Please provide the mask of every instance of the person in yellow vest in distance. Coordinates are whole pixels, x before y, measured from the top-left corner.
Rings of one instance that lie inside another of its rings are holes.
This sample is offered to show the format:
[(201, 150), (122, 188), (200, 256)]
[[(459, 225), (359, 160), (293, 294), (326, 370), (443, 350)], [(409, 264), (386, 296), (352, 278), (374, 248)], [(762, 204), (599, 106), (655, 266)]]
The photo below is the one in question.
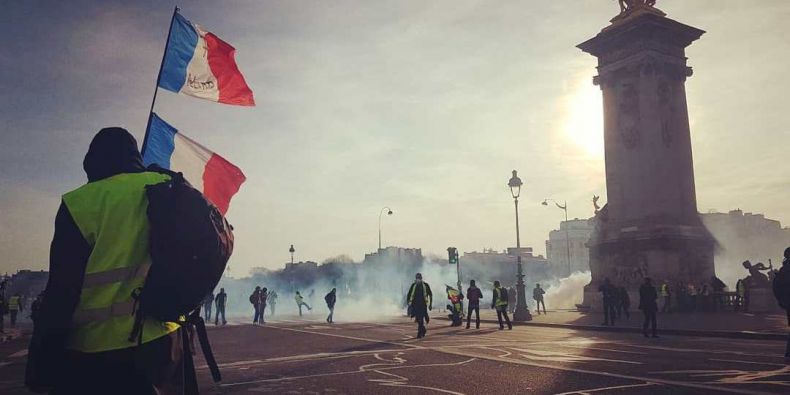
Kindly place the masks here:
[(17, 316), (23, 309), (21, 297), (18, 293), (9, 298), (8, 304), (8, 308), (10, 317), (10, 327), (15, 328)]
[(304, 302), (304, 298), (302, 296), (299, 291), (296, 291), (295, 297), (295, 301), (298, 307), (299, 311), (299, 315), (301, 318), (302, 314), (302, 306), (304, 306), (310, 311), (312, 310), (311, 306)]
[(432, 292), (429, 284), (423, 281), (421, 273), (416, 273), (415, 280), (411, 286), (407, 295), (407, 303), (409, 312), (409, 316), (414, 318), (418, 325), (417, 338), (423, 338), (427, 332), (426, 325), (430, 320), (428, 311), (432, 309)]
[(504, 330), (503, 319), (503, 315), (509, 330), (512, 330), (512, 325), (508, 313), (508, 298), (507, 291), (501, 286), (499, 281), (495, 281), (494, 284), (492, 303), (491, 307), (496, 310), (500, 330)]
[(135, 138), (123, 128), (103, 128), (93, 139), (83, 161), (88, 183), (64, 195), (56, 216), (54, 236), (51, 244), (49, 278), (30, 344), (25, 383), (32, 391), (68, 394), (157, 394), (192, 392), (197, 391), (194, 370), (184, 368), (183, 336), (178, 324), (145, 318), (140, 342), (128, 340), (134, 324), (132, 291), (143, 286), (150, 265), (148, 203), (145, 186), (166, 182), (170, 176), (145, 170)]

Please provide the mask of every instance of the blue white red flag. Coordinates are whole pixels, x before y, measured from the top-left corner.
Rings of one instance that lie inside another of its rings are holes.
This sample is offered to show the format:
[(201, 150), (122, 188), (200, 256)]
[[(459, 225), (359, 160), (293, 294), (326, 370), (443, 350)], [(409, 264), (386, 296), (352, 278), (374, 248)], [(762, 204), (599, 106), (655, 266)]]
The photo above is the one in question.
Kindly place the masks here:
[(225, 159), (186, 136), (160, 118), (157, 114), (152, 112), (143, 160), (145, 165), (156, 164), (164, 168), (183, 173), (185, 179), (197, 189), (203, 192), (204, 196), (216, 206), (223, 214), (227, 213), (232, 196), (237, 192), (246, 178), (240, 169)]
[(255, 106), (253, 93), (246, 83), (235, 62), (235, 48), (200, 26), (192, 23), (176, 12), (172, 23), (159, 81), (159, 87), (174, 92), (227, 104), (246, 106)]

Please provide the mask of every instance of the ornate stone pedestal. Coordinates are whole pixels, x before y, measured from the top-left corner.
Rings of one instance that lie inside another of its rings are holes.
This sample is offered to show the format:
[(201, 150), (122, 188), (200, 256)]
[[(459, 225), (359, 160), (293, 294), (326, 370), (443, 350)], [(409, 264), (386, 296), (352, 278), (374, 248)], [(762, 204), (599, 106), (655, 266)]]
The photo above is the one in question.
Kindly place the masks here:
[(666, 280), (674, 287), (679, 283), (709, 283), (714, 273), (714, 241), (703, 225), (697, 212), (690, 133), (684, 84), (686, 78), (692, 75), (691, 68), (686, 65), (685, 48), (702, 35), (703, 31), (667, 18), (663, 12), (646, 6), (614, 19), (611, 25), (578, 47), (598, 58), (598, 75), (592, 81), (601, 88), (603, 94), (607, 205), (598, 213), (596, 229), (589, 243), (592, 280), (585, 288), (583, 304), (600, 311), (601, 305), (598, 287), (607, 276), (615, 285), (627, 287), (635, 306), (638, 302), (637, 290), (644, 277), (651, 277), (655, 286)]
[(783, 311), (779, 306), (771, 288), (755, 288), (750, 290), (749, 295), (749, 302), (748, 311), (751, 313), (778, 313)]

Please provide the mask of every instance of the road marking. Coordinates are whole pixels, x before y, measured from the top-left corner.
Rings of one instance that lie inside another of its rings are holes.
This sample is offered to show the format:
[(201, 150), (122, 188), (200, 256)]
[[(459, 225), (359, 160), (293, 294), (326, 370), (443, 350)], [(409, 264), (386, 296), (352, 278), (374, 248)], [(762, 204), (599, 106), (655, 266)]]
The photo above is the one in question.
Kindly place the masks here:
[[(229, 387), (272, 382), (291, 381), (305, 379), (324, 377), (342, 375), (348, 375), (374, 372), (372, 371), (367, 371), (356, 370), (352, 371), (345, 371), (329, 373), (324, 373), (311, 375), (295, 376), (289, 376), (278, 378), (255, 380), (242, 382), (218, 384), (221, 387)], [(376, 369), (379, 370), (387, 370), (404, 369), (430, 367), (453, 366), (459, 366), (475, 360), (477, 358), (470, 358), (463, 361), (453, 363), (433, 364), (405, 365), (407, 366), (395, 366)]]
[(353, 336), (343, 335), (332, 333), (315, 332), (304, 330), (274, 326), (268, 326), (271, 328), (280, 330), (311, 334), (318, 335), (336, 337), (343, 338), (360, 341), (387, 344), (418, 349), (422, 349), (424, 347), (407, 343), (400, 343), (395, 341), (379, 340), (366, 338), (362, 338)]
[[(699, 389), (714, 391), (719, 391), (755, 395), (771, 394), (770, 393), (732, 388), (710, 385), (678, 381), (651, 377), (645, 377), (583, 369), (571, 367), (546, 364), (521, 360), (484, 355), (473, 355), (477, 358), (524, 365), (543, 368), (608, 377), (640, 381), (646, 383), (652, 383)], [(448, 349), (442, 350), (435, 350), (456, 355), (467, 356), (471, 356), (460, 351)]]
[[(399, 343), (394, 341), (378, 340), (344, 335), (315, 332), (290, 328), (270, 326), (270, 328), (303, 333), (344, 338), (361, 341), (411, 347), (415, 349), (430, 350), (456, 355), (497, 361), (550, 369), (609, 377), (640, 381), (646, 383), (662, 384), (681, 387), (755, 395), (760, 394), (771, 394), (766, 392), (724, 387), (699, 383), (694, 383), (651, 377), (646, 377), (590, 370), (521, 360), (487, 355), (470, 355), (454, 347), (428, 347), (405, 343)], [(728, 353), (724, 351), (718, 351), (674, 348), (657, 346), (635, 345), (624, 343), (621, 345), (636, 347), (674, 351)], [(354, 372), (341, 372), (341, 374), (350, 374)], [(385, 370), (401, 368), (394, 367)], [(268, 379), (272, 381), (281, 379)]]
[(594, 392), (606, 391), (618, 389), (635, 388), (639, 387), (643, 387), (657, 385), (656, 383), (641, 383), (639, 384), (626, 385), (616, 386), (604, 387), (592, 389), (573, 391), (556, 394), (554, 395), (572, 395), (574, 394), (587, 395)]
[(740, 360), (724, 359), (719, 359), (709, 358), (710, 361), (731, 362), (743, 363), (748, 364), (753, 364), (764, 365), (775, 366), (784, 367), (787, 365), (785, 364), (781, 364), (765, 362), (747, 361)]

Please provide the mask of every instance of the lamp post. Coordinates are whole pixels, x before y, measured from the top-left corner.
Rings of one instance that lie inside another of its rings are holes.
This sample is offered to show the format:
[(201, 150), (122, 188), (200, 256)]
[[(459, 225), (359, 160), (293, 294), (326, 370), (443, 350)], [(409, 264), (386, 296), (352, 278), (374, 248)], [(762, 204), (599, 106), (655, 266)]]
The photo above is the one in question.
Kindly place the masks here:
[(567, 204), (566, 200), (563, 205), (561, 205), (553, 199), (545, 199), (541, 204), (544, 206), (548, 206), (548, 201), (554, 202), (557, 207), (564, 210), (565, 216), (565, 232), (566, 244), (567, 256), (568, 264), (567, 262), (568, 276), (572, 275), (571, 274), (571, 255), (568, 226), (569, 227), (568, 219)]
[(382, 215), (385, 211), (386, 210), (387, 211), (387, 215), (392, 215), (393, 213), (392, 209), (389, 209), (391, 208), (385, 206), (381, 209), (379, 217), (378, 238), (378, 248), (379, 252), (382, 248), (381, 237), (381, 223)]
[(517, 254), (517, 305), (513, 317), (513, 321), (531, 321), (532, 317), (526, 304), (525, 287), (521, 253), (520, 240), (520, 233), (518, 211), (518, 200), (522, 183), (521, 179), (517, 175), (517, 171), (513, 169), (511, 178), (508, 184), (510, 188), (513, 199), (514, 197), (516, 225), (516, 236), (517, 242), (516, 246)]
[(293, 245), (294, 244), (291, 244), (289, 250), (289, 251), (291, 258), (291, 265), (293, 265), (294, 261), (294, 255), (295, 249)]

